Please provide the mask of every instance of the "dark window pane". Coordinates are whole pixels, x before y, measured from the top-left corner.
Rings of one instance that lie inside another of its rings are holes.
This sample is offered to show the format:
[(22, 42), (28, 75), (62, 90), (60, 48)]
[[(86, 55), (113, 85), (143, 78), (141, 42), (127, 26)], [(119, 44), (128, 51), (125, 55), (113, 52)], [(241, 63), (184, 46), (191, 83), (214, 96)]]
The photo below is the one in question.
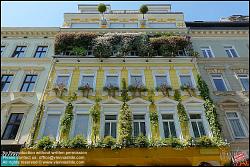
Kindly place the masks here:
[(196, 122), (191, 122), (194, 134), (195, 138), (200, 137), (198, 129)]
[(190, 119), (201, 119), (201, 115), (199, 114), (190, 114)]
[(198, 122), (198, 124), (201, 136), (205, 136), (206, 135), (204, 127), (202, 122)]
[(241, 83), (244, 89), (244, 90), (249, 91), (249, 79), (247, 78), (240, 78)]
[(136, 120), (144, 120), (144, 115), (133, 115), (133, 119)]
[(117, 123), (113, 122), (111, 124), (111, 136), (114, 138), (116, 138), (116, 124)]
[(140, 133), (144, 135), (145, 137), (146, 133), (145, 122), (140, 122)]
[(165, 138), (169, 138), (170, 136), (168, 124), (168, 122), (163, 122), (163, 126)]
[(23, 113), (13, 113), (11, 114), (5, 129), (4, 133), (2, 137), (2, 139), (7, 140), (11, 140), (15, 139), (17, 133), (23, 116)]
[(139, 123), (137, 122), (132, 123), (134, 124), (134, 128), (133, 126), (134, 130), (134, 135), (136, 138), (139, 134)]
[(104, 136), (109, 136), (110, 134), (110, 124), (111, 123), (107, 122), (105, 124), (105, 129)]
[(226, 88), (224, 83), (222, 79), (213, 79), (215, 85), (217, 90), (220, 91), (226, 91)]
[(162, 114), (162, 119), (167, 120), (173, 120), (173, 114)]
[(171, 134), (172, 137), (176, 137), (176, 131), (175, 127), (174, 122), (169, 122), (170, 126)]
[(105, 115), (105, 120), (116, 120), (116, 115)]

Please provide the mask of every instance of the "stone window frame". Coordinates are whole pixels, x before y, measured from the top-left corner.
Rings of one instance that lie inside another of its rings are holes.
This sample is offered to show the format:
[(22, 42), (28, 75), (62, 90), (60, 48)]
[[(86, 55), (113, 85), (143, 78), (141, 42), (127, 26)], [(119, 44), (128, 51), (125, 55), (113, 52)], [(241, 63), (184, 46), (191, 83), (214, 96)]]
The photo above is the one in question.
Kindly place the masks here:
[[(215, 58), (215, 55), (210, 45), (206, 46), (200, 46), (201, 53), (203, 49), (202, 48), (209, 48), (210, 52), (211, 50), (212, 57), (205, 57), (203, 54), (202, 52), (202, 54), (204, 58)], [(206, 50), (207, 50), (208, 49), (206, 49)], [(207, 52), (206, 51), (206, 53), (207, 53)]]

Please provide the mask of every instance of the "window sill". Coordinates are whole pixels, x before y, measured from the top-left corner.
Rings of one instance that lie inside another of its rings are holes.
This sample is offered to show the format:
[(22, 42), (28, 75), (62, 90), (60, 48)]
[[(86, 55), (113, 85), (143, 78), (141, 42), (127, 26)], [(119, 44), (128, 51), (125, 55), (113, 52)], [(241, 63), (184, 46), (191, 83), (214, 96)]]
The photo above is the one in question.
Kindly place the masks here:
[(1, 96), (5, 97), (8, 96), (14, 95), (14, 97), (22, 96), (23, 97), (27, 96), (32, 97), (37, 93), (35, 92), (1, 92)]
[(18, 141), (14, 139), (12, 140), (5, 140), (1, 139), (1, 145), (6, 145), (10, 144), (8, 145), (15, 144), (21, 144), (19, 143), (18, 142)]
[(232, 96), (236, 95), (236, 92), (234, 91), (213, 91), (214, 94), (218, 96)]

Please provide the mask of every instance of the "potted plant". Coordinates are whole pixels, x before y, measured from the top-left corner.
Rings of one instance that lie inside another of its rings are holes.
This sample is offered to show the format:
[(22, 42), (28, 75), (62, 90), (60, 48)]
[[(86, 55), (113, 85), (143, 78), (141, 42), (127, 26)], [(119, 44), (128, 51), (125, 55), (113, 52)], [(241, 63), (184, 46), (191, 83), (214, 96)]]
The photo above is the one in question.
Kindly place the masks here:
[(104, 17), (104, 13), (107, 9), (106, 5), (102, 3), (101, 2), (98, 6), (98, 11), (102, 14), (101, 25), (107, 25), (107, 22), (105, 18)]
[(165, 83), (161, 84), (161, 85), (156, 87), (156, 91), (158, 92), (161, 91), (164, 96), (168, 96), (169, 98), (169, 91), (173, 90), (171, 89), (173, 88)]
[(82, 91), (83, 95), (83, 97), (87, 97), (88, 99), (89, 92), (94, 90), (92, 89), (94, 88), (90, 87), (90, 85), (88, 83), (87, 84), (79, 87), (78, 90)]
[(195, 90), (197, 90), (189, 84), (185, 84), (180, 87), (182, 91), (187, 91), (189, 95), (189, 96), (193, 96), (195, 94)]
[(65, 91), (66, 93), (67, 89), (66, 86), (62, 83), (58, 84), (52, 89), (55, 93), (56, 95), (57, 96), (62, 97)]
[(119, 91), (119, 87), (115, 86), (114, 86), (110, 84), (111, 85), (105, 86), (103, 87), (103, 91), (107, 91), (108, 92), (108, 96), (113, 97), (115, 97), (116, 92)]
[(145, 86), (140, 84), (135, 84), (137, 85), (132, 85), (128, 86), (128, 90), (132, 93), (132, 97), (141, 97), (141, 93), (144, 92), (146, 92), (148, 90)]
[(140, 20), (140, 24), (143, 26), (147, 25), (146, 24), (146, 20), (144, 18), (144, 13), (145, 15), (148, 11), (148, 7), (146, 5), (142, 5), (139, 10), (142, 15), (143, 13), (143, 18), (144, 19)]

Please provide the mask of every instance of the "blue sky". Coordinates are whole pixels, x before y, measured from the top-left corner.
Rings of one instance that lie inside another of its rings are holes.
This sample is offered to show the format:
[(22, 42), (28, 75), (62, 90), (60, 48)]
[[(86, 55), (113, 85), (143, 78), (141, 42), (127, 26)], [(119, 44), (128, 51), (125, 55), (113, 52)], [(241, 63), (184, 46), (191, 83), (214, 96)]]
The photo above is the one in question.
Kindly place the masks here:
[(60, 27), (63, 23), (63, 13), (72, 12), (77, 12), (77, 4), (98, 4), (100, 3), (111, 4), (111, 9), (115, 10), (120, 9), (128, 9), (135, 10), (139, 8), (141, 4), (149, 4), (153, 3), (156, 4), (160, 4), (164, 3), (172, 5), (172, 11), (184, 12), (185, 20), (186, 21), (202, 20), (207, 21), (217, 21), (222, 17), (226, 17), (231, 15), (236, 14), (248, 15), (249, 11), (249, 1), (134, 1), (136, 2), (130, 1), (66, 1), (58, 2), (60, 1), (40, 2), (33, 1), (21, 2), (5, 2), (1, 1), (1, 27), (40, 27)]

